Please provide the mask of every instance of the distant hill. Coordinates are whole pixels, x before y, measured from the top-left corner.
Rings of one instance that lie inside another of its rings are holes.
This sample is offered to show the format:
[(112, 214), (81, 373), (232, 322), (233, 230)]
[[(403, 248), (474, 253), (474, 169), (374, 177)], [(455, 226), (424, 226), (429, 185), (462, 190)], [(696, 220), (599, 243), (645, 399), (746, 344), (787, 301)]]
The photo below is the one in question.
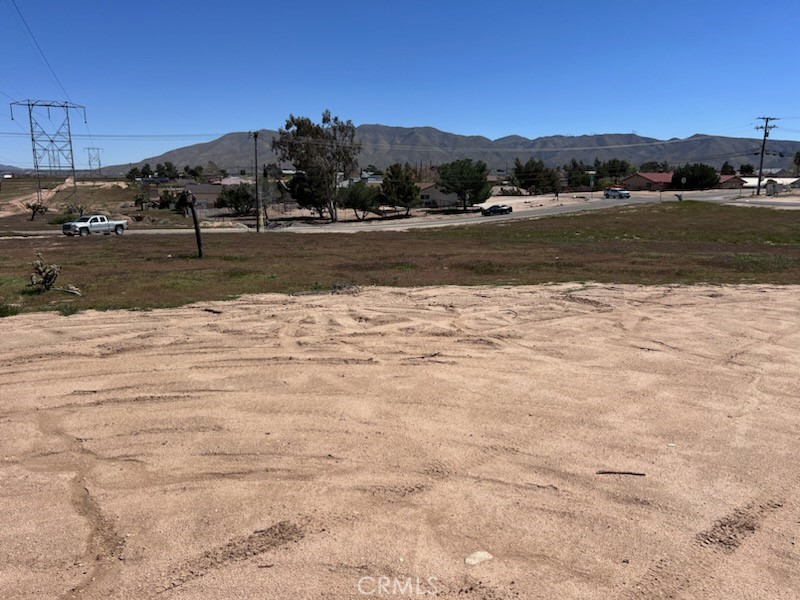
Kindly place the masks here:
[[(396, 127), (380, 125), (362, 125), (357, 127), (357, 136), (363, 147), (359, 162), (363, 167), (370, 164), (383, 168), (394, 162), (437, 165), (461, 158), (470, 158), (484, 161), (492, 169), (511, 168), (516, 157), (524, 161), (531, 157), (543, 160), (549, 166), (563, 165), (574, 158), (591, 164), (596, 158), (603, 160), (618, 158), (639, 165), (647, 161), (667, 161), (672, 164), (701, 162), (720, 167), (726, 160), (736, 167), (743, 163), (757, 164), (761, 141), (753, 138), (736, 138), (698, 134), (682, 139), (659, 140), (632, 134), (610, 134), (575, 136), (552, 136), (530, 139), (519, 136), (510, 136), (494, 140), (480, 136), (466, 136), (445, 132), (429, 127)], [(210, 161), (234, 173), (241, 169), (252, 170), (253, 154), (253, 141), (245, 132), (234, 132), (208, 142), (175, 149), (158, 156), (143, 159), (132, 166), (151, 165), (171, 161), (180, 169), (185, 165), (205, 165)], [(769, 139), (765, 167), (787, 167), (800, 147), (800, 142)], [(259, 134), (259, 164), (277, 161), (271, 150), (271, 142), (278, 132), (262, 129)], [(131, 165), (104, 167), (104, 172), (110, 174), (125, 174)]]
[(13, 173), (22, 171), (17, 167), (16, 167), (0, 164), (0, 172), (5, 173), (5, 172), (9, 172)]

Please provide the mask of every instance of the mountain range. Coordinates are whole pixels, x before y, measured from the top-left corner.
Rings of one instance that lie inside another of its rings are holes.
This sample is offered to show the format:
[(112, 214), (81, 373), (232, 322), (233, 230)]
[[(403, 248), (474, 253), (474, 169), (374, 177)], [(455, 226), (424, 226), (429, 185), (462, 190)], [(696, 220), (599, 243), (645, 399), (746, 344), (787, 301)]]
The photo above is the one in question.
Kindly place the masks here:
[[(672, 164), (700, 162), (720, 167), (726, 160), (736, 168), (744, 162), (758, 166), (761, 139), (739, 138), (698, 134), (682, 139), (661, 140), (632, 134), (609, 134), (574, 136), (551, 136), (532, 139), (514, 135), (494, 140), (480, 136), (466, 136), (441, 131), (431, 127), (398, 127), (379, 125), (359, 125), (356, 136), (362, 145), (359, 163), (362, 167), (372, 165), (383, 168), (395, 162), (428, 165), (437, 165), (463, 158), (482, 160), (492, 169), (511, 169), (516, 158), (525, 161), (532, 156), (553, 167), (566, 164), (573, 158), (587, 163), (614, 158), (626, 160), (636, 165), (649, 161), (666, 161)], [(131, 164), (104, 167), (104, 174), (124, 174), (133, 166), (152, 165), (172, 161), (180, 170), (185, 165), (204, 166), (210, 161), (231, 172), (251, 171), (254, 160), (254, 143), (247, 132), (233, 132), (211, 141), (178, 148)], [(800, 149), (800, 142), (769, 139), (763, 166), (773, 168), (787, 167)], [(258, 141), (259, 165), (278, 161), (271, 149), (271, 142), (278, 132), (271, 130), (260, 130)]]

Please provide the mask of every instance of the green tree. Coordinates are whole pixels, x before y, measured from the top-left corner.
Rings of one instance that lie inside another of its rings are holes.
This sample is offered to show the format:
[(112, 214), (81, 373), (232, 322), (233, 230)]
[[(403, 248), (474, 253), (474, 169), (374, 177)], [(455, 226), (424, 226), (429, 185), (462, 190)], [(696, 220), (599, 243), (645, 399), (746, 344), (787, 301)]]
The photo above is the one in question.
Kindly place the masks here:
[(534, 158), (530, 158), (524, 165), (518, 158), (515, 161), (513, 172), (513, 180), (515, 184), (533, 193), (549, 193), (557, 191), (560, 187), (560, 182), (558, 172), (554, 169), (546, 167), (542, 161)]
[(134, 196), (134, 204), (141, 210), (146, 210), (151, 207), (152, 204), (150, 200), (149, 193), (146, 191), (141, 191)]
[(410, 164), (406, 163), (403, 167), (400, 163), (396, 163), (389, 166), (383, 175), (381, 187), (381, 195), (384, 203), (394, 206), (400, 206), (406, 209), (406, 217), (412, 208), (420, 204), (420, 190), (416, 183), (416, 174), (414, 168)]
[(793, 164), (795, 168), (795, 174), (796, 176), (800, 176), (800, 151), (797, 151), (793, 159)]
[(138, 178), (142, 176), (139, 167), (132, 167), (127, 173), (125, 177), (127, 181), (134, 182)]
[(591, 180), (591, 176), (587, 171), (593, 170), (581, 161), (580, 162), (573, 159), (567, 164), (563, 168), (567, 178), (567, 186), (572, 189), (590, 186)]
[(648, 161), (640, 165), (639, 171), (647, 173), (665, 173), (671, 171), (671, 167), (667, 161), (657, 162), (659, 161)]
[(486, 164), (481, 161), (474, 162), (470, 159), (462, 159), (441, 166), (438, 171), (438, 184), (442, 192), (446, 194), (455, 194), (466, 212), (468, 205), (480, 203), (489, 198), (491, 187), (487, 179), (489, 170)]
[(339, 200), (343, 208), (353, 210), (357, 219), (363, 221), (367, 214), (371, 212), (376, 212), (380, 202), (380, 192), (378, 188), (368, 186), (363, 182), (359, 181), (354, 183), (339, 191)]
[(266, 179), (272, 178), (273, 179), (280, 179), (283, 174), (282, 169), (275, 163), (269, 163), (263, 166), (263, 178)]
[(240, 184), (237, 186), (233, 186), (224, 188), (215, 201), (215, 208), (226, 208), (235, 216), (243, 216), (252, 214), (256, 207), (256, 199), (253, 186), (246, 184)]
[(328, 190), (325, 184), (325, 174), (316, 172), (316, 167), (312, 167), (308, 172), (299, 172), (295, 174), (289, 182), (288, 186), (290, 195), (298, 204), (301, 208), (305, 208), (316, 211), (321, 218), (324, 217), (328, 204), (327, 194)]
[(188, 216), (190, 205), (194, 200), (192, 199), (194, 198), (187, 190), (183, 190), (176, 195), (175, 200), (174, 210), (184, 215), (184, 217)]
[(144, 178), (150, 178), (153, 174), (152, 168), (150, 167), (149, 163), (146, 163), (141, 169), (141, 177)]
[(164, 190), (159, 194), (158, 209), (169, 209), (171, 205), (173, 205), (176, 203), (177, 197), (176, 193), (170, 190)]
[(720, 175), (735, 175), (736, 173), (735, 168), (726, 161), (725, 161), (722, 166), (720, 170)]
[(636, 167), (627, 161), (619, 159), (613, 158), (609, 160), (602, 162), (596, 159), (595, 163), (596, 179), (609, 180), (615, 183), (618, 183), (625, 177), (636, 172)]
[(210, 179), (213, 179), (227, 176), (227, 172), (225, 169), (221, 169), (214, 161), (208, 161), (208, 162), (204, 170), (202, 171), (205, 176)]
[(203, 167), (199, 165), (192, 168), (188, 165), (185, 165), (183, 171), (185, 176), (190, 177), (194, 179), (198, 179), (202, 176), (203, 172)]
[(179, 175), (178, 171), (173, 162), (169, 161), (165, 161), (163, 168), (163, 175), (171, 180), (177, 179)]
[[(719, 176), (714, 167), (700, 163), (694, 163), (679, 167), (674, 171), (671, 184), (674, 189), (706, 189), (715, 187), (719, 181)], [(686, 180), (685, 186), (682, 182), (684, 176)]]
[(755, 169), (753, 165), (748, 163), (744, 163), (746, 164), (741, 164), (739, 168), (739, 172), (741, 176), (751, 176), (755, 174)]
[(316, 204), (323, 203), (331, 221), (337, 221), (337, 189), (339, 172), (346, 177), (356, 172), (358, 166), (357, 159), (362, 146), (356, 142), (356, 128), (350, 120), (342, 121), (327, 110), (322, 113), (321, 123), (315, 123), (306, 117), (296, 117), (292, 115), (286, 120), (285, 127), (278, 130), (278, 136), (272, 140), (272, 147), (281, 160), (291, 162), (296, 169), (304, 171), (306, 180), (319, 179), (314, 182), (306, 181), (305, 191), (323, 195)]

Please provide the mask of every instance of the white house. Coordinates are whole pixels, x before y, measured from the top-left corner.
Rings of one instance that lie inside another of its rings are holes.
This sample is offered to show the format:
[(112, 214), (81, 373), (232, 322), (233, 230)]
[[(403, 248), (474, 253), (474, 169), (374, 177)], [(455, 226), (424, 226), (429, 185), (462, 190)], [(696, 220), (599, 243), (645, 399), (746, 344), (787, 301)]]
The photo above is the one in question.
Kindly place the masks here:
[(462, 205), (455, 194), (446, 194), (441, 191), (437, 184), (433, 183), (418, 183), (420, 190), (420, 197), (423, 207), (430, 208), (448, 208)]

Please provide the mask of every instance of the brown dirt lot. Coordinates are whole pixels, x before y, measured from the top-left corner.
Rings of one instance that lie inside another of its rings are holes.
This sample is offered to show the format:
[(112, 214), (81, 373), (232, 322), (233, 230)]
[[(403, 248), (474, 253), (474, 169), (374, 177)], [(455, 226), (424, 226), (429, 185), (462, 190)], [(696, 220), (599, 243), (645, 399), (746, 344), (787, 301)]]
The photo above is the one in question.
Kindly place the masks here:
[[(534, 287), (367, 288), (349, 293), (296, 296), (266, 295), (145, 312), (86, 312), (67, 317), (36, 313), (0, 319), (0, 459), (0, 588), (5, 598), (356, 598), (381, 596), (381, 584), (396, 597), (483, 598), (796, 598), (800, 592), (799, 434), (800, 318), (797, 286), (656, 286), (560, 284)], [(464, 558), (481, 549), (495, 557), (472, 567)], [(597, 473), (623, 470), (645, 476)]]

